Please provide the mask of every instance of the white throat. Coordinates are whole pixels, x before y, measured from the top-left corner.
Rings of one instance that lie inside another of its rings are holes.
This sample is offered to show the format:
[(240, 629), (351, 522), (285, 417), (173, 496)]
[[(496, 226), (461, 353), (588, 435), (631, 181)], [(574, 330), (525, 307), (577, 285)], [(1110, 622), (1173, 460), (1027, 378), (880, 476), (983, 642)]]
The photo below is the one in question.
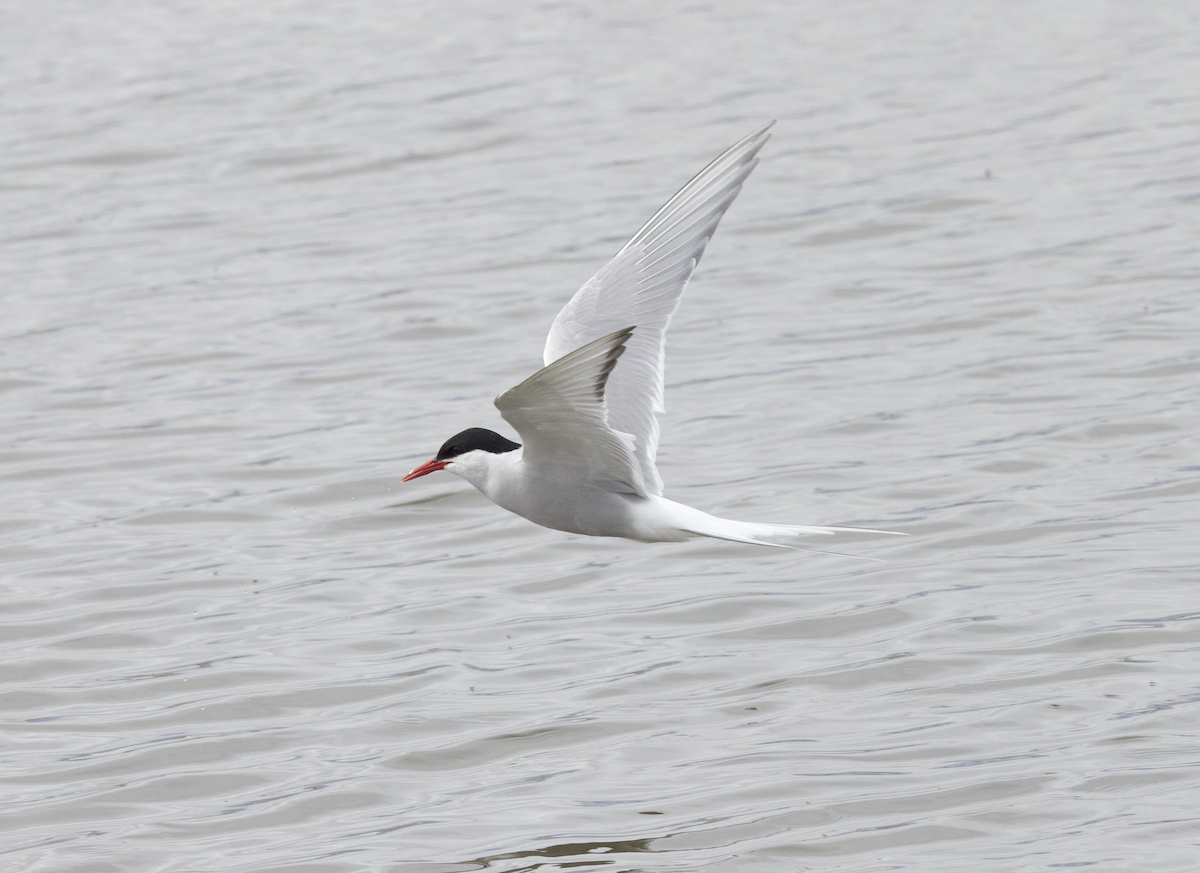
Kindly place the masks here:
[(520, 449), (498, 454), (477, 449), (453, 458), (445, 469), (465, 480), (481, 492), (491, 497), (495, 491), (519, 475), (522, 452)]

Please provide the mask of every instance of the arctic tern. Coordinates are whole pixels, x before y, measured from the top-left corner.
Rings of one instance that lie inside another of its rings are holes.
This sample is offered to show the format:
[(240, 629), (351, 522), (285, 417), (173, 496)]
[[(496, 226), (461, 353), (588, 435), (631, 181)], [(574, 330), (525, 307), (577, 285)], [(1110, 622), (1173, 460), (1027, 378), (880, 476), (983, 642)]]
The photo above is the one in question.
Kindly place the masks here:
[(646, 542), (682, 541), (699, 536), (765, 546), (800, 548), (776, 540), (836, 532), (894, 533), (872, 529), (754, 523), (720, 518), (662, 497), (663, 484), (655, 464), (664, 389), (665, 333), (685, 288), (719, 222), (755, 166), (774, 121), (739, 141), (706, 167), (661, 208), (603, 268), (574, 295), (554, 320), (544, 350), (544, 368), (496, 398), (495, 406), (523, 440), (520, 444), (488, 429), (470, 428), (447, 440), (434, 458), (411, 470), (404, 482), (444, 469), (464, 479), (498, 505), (544, 527), (591, 536), (620, 537)]

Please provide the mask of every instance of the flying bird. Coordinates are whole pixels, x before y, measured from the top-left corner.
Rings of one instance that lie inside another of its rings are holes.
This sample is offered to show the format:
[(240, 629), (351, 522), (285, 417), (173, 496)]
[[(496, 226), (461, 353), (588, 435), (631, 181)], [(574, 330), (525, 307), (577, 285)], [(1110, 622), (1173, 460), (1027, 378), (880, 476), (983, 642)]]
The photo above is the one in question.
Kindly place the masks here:
[(496, 398), (495, 405), (521, 438), (520, 444), (484, 427), (467, 429), (445, 441), (435, 457), (410, 471), (404, 482), (444, 469), (464, 479), (498, 505), (542, 526), (572, 533), (652, 542), (681, 541), (699, 536), (765, 546), (802, 548), (779, 540), (841, 532), (894, 533), (860, 528), (787, 525), (726, 520), (662, 497), (663, 484), (655, 463), (660, 434), (657, 414), (663, 413), (665, 334), (687, 284), (719, 222), (755, 166), (772, 122), (738, 142), (707, 166), (662, 207), (596, 275), (581, 287), (553, 321), (545, 347), (543, 368)]

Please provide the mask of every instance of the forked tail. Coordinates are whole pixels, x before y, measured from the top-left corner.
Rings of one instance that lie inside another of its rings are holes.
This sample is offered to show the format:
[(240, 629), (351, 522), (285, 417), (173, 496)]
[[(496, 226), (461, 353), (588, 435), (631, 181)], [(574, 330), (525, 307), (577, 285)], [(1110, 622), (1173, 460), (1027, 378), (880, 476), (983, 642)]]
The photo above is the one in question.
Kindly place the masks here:
[[(664, 503), (673, 504), (670, 508), (680, 531), (690, 534), (749, 544), (854, 557), (864, 557), (791, 544), (778, 541), (811, 535), (832, 535), (838, 533), (863, 533), (908, 536), (899, 532), (849, 527), (805, 526), (737, 521), (713, 516), (696, 509), (659, 498)], [(881, 559), (865, 558), (876, 562)]]

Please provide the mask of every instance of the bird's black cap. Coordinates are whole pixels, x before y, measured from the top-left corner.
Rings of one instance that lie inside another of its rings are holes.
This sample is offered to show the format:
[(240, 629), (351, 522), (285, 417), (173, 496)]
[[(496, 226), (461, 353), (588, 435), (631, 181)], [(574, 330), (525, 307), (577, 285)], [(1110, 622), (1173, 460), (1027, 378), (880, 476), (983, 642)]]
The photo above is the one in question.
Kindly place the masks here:
[(481, 450), (496, 454), (503, 454), (521, 447), (519, 443), (514, 442), (493, 431), (483, 428), (470, 428), (453, 436), (443, 444), (436, 456), (436, 460), (445, 461), (474, 450)]

